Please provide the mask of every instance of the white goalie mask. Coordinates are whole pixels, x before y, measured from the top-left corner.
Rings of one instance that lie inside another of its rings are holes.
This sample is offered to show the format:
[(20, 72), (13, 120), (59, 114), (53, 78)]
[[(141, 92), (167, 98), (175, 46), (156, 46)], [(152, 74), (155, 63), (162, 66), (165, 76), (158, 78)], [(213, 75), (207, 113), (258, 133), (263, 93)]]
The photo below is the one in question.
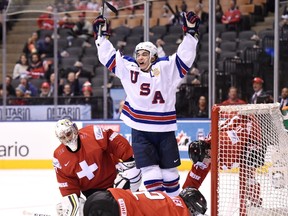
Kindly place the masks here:
[(141, 42), (136, 46), (135, 51), (135, 53), (136, 55), (139, 50), (145, 50), (149, 51), (150, 55), (150, 59), (151, 61), (151, 57), (155, 56), (156, 55), (157, 57), (157, 47), (152, 43), (148, 41), (146, 42)]
[(78, 129), (75, 123), (74, 123), (68, 119), (61, 119), (56, 123), (55, 132), (56, 135), (60, 142), (67, 146), (72, 150), (70, 151), (76, 151), (78, 147), (77, 140), (78, 142)]

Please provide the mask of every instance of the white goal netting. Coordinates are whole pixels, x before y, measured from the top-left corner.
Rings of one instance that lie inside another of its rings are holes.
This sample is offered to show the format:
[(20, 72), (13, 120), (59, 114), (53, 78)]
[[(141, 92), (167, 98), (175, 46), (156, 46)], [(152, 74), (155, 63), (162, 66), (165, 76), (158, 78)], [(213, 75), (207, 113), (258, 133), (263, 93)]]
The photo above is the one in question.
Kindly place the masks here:
[(217, 155), (217, 161), (214, 165), (212, 161), (212, 166), (217, 166), (217, 174), (211, 172), (212, 178), (212, 183), (216, 182), (217, 215), (223, 216), (242, 215), (240, 216), (253, 215), (269, 216), (284, 215), (288, 215), (288, 136), (283, 123), (283, 117), (279, 109), (278, 104), (250, 104), (252, 105), (228, 106), (218, 106), (213, 112), (214, 117), (217, 116), (218, 121), (213, 120), (212, 115), (212, 124), (217, 131), (214, 130), (212, 125), (212, 138), (217, 135), (217, 148), (215, 148), (215, 143), (212, 143), (212, 154)]

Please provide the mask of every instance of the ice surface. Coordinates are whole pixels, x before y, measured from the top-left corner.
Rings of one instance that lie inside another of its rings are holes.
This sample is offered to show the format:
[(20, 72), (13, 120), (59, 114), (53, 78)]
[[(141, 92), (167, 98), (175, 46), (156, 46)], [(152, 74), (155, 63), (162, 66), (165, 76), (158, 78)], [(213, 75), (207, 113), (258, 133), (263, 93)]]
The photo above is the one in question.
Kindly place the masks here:
[[(56, 212), (55, 207), (57, 203), (61, 201), (61, 196), (58, 187), (54, 170), (0, 170), (0, 216), (10, 216), (33, 215), (28, 213), (39, 213), (54, 216), (56, 216)], [(210, 207), (210, 176), (208, 173), (208, 175), (200, 189), (200, 190), (206, 198), (208, 203), (208, 207)], [(181, 171), (180, 183), (182, 187), (185, 180), (188, 171)], [(209, 208), (206, 214), (209, 215), (211, 209)]]

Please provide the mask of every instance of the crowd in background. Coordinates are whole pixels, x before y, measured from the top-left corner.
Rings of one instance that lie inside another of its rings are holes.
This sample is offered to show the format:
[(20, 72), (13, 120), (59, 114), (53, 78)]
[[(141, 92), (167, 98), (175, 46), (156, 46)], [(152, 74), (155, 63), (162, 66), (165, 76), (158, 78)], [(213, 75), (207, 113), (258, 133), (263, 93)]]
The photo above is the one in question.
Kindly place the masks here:
[[(43, 30), (53, 30), (54, 26), (54, 21), (52, 16), (53, 6), (49, 5), (46, 9), (46, 13), (41, 14), (37, 20), (38, 31), (32, 33), (25, 44), (17, 62), (11, 75), (7, 75), (6, 80), (8, 105), (52, 104), (53, 104), (54, 86), (55, 75), (53, 66), (54, 48), (53, 43), (54, 35), (48, 34), (43, 35)], [(59, 97), (58, 103), (67, 105), (72, 104), (94, 104), (98, 102), (93, 97), (93, 89), (96, 87), (92, 80), (95, 75), (95, 68), (87, 70), (81, 61), (77, 58), (70, 67), (59, 68), (59, 72), (57, 94)], [(195, 63), (186, 78), (179, 85), (176, 106), (179, 117), (184, 117), (207, 118), (209, 108), (207, 102), (208, 92), (204, 87), (197, 93), (197, 87), (207, 86), (207, 78), (204, 86), (204, 79), (205, 73), (201, 66)], [(89, 10), (94, 11), (98, 11), (100, 7), (97, 0), (86, 1), (76, 0), (64, 0), (55, 2), (58, 12), (67, 12), (73, 10), (83, 10), (83, 13), (79, 13), (77, 21), (73, 20), (69, 13), (65, 13), (57, 25), (59, 29), (71, 30), (66, 37), (69, 49), (76, 40), (81, 39), (80, 47), (85, 48), (89, 48), (93, 46), (93, 33), (91, 20), (87, 19), (85, 11)], [(269, 80), (264, 80), (261, 76), (245, 81), (250, 83), (251, 90), (254, 90), (247, 95), (242, 95), (237, 86), (230, 86), (229, 90), (219, 103), (224, 104), (266, 103), (274, 101), (268, 88), (266, 92), (262, 89)], [(217, 0), (216, 13), (216, 23), (226, 24), (226, 31), (241, 31), (241, 13), (237, 5), (237, 1), (231, 0), (229, 10), (223, 11), (220, 3)], [(162, 17), (167, 17), (169, 21), (167, 25), (174, 25), (181, 21), (179, 13), (187, 11), (187, 3), (183, 0), (179, 8), (177, 6), (172, 14), (169, 4), (165, 4), (162, 9)], [(202, 24), (207, 26), (209, 15), (203, 8), (202, 0), (193, 9), (201, 19)], [(124, 0), (120, 1), (114, 0), (110, 2), (117, 8), (123, 7), (137, 3), (137, 1)], [(165, 43), (161, 37), (156, 42), (159, 57), (165, 56)], [(288, 24), (288, 9), (285, 7), (280, 24), (281, 28), (287, 28)], [(68, 49), (59, 49), (57, 53), (59, 61), (57, 64), (61, 65), (61, 60), (69, 55)], [(114, 77), (110, 75), (109, 88), (113, 88), (113, 81)], [(33, 102), (28, 100), (33, 97), (42, 98), (46, 98)], [(286, 100), (287, 94), (282, 94), (282, 99)], [(34, 80), (42, 81), (35, 86)], [(1, 84), (0, 88), (1, 98), (3, 90)], [(110, 116), (113, 116), (113, 112), (119, 107), (115, 107)], [(282, 92), (288, 88), (284, 87)], [(132, 10), (136, 8), (131, 6)], [(257, 97), (258, 101), (254, 99)]]

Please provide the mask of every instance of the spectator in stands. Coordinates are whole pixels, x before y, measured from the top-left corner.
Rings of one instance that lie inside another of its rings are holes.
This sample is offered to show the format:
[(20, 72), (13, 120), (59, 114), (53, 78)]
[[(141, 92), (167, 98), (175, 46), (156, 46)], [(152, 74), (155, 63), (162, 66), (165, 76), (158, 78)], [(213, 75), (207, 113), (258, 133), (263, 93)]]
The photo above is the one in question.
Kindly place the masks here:
[(288, 104), (288, 87), (284, 87), (283, 89), (282, 87), (281, 93), (281, 97), (280, 97), (278, 102), (280, 103), (280, 110), (284, 109), (282, 108), (285, 107), (287, 108)]
[(44, 60), (46, 58), (52, 58), (54, 55), (54, 45), (53, 41), (51, 37), (52, 36), (48, 34), (46, 35), (45, 35), (44, 39), (41, 39), (37, 41), (37, 51), (41, 59)]
[(83, 68), (83, 63), (79, 61), (76, 61), (73, 66), (66, 69), (65, 75), (71, 72), (78, 73), (79, 71), (79, 77), (87, 78), (90, 82), (91, 82), (93, 75), (93, 73), (92, 72), (87, 70)]
[(206, 97), (202, 95), (201, 97), (200, 95), (197, 105), (194, 107), (193, 112), (193, 117), (196, 118), (208, 118), (208, 107)]
[(45, 74), (48, 70), (49, 68), (47, 64), (43, 61), (40, 58), (38, 53), (34, 53), (31, 55), (31, 59), (29, 65), (27, 69), (28, 73), (29, 76), (34, 79), (45, 78)]
[(221, 105), (234, 105), (247, 104), (247, 103), (239, 98), (238, 93), (238, 89), (235, 87), (233, 86), (229, 88), (228, 95), (228, 99), (222, 102)]
[(251, 105), (252, 104), (263, 103), (265, 102), (265, 98), (267, 95), (263, 88), (263, 83), (264, 83), (263, 79), (259, 77), (255, 77), (253, 80), (253, 88), (254, 92), (250, 100)]
[(238, 30), (239, 24), (241, 20), (241, 13), (239, 9), (238, 9), (236, 5), (236, 1), (235, 0), (231, 0), (230, 3), (230, 8), (226, 11), (222, 17), (222, 23), (226, 25), (227, 30), (231, 31), (236, 30)]
[[(55, 80), (55, 73), (51, 73), (49, 77), (48, 81), (47, 81), (50, 87), (50, 92), (48, 93), (52, 96), (54, 95), (54, 91), (55, 87), (54, 88)], [(58, 86), (58, 95), (62, 95), (63, 92), (60, 90), (63, 90), (63, 88), (61, 88), (61, 83), (63, 86), (64, 80), (65, 79), (61, 79), (59, 80), (58, 81), (59, 85)]]
[[(6, 99), (7, 103), (5, 104), (10, 105), (11, 105), (11, 98), (14, 98), (15, 96), (15, 95), (13, 96), (9, 95), (9, 92), (7, 88), (5, 89), (7, 89), (6, 92)], [(3, 84), (0, 84), (0, 105), (3, 105), (3, 94), (4, 96)]]
[(29, 90), (25, 90), (24, 94), (25, 102), (26, 100), (26, 105), (36, 105), (37, 104), (35, 100), (33, 98), (32, 100), (31, 91)]
[(165, 42), (160, 38), (158, 39), (157, 39), (156, 43), (157, 49), (157, 53), (159, 58), (166, 56), (165, 52), (163, 48), (163, 47), (165, 44)]
[(71, 11), (75, 10), (74, 3), (73, 5), (74, 0), (65, 0), (59, 1), (59, 0), (55, 2), (57, 9), (58, 12), (62, 12)]
[(16, 97), (11, 100), (11, 105), (25, 105), (27, 104), (27, 100), (25, 100), (24, 95), (25, 91), (26, 91), (25, 87), (21, 84), (19, 84), (15, 90), (16, 90)]
[[(72, 71), (68, 73), (66, 81), (66, 85), (68, 83), (71, 89), (71, 94), (72, 92), (73, 96), (79, 96), (80, 94), (80, 87), (79, 78), (78, 80), (80, 72), (75, 73), (75, 72)], [(65, 93), (64, 91), (65, 85), (63, 85), (63, 92)]]
[(37, 46), (38, 34), (37, 32), (33, 32), (31, 36), (31, 37), (28, 38), (26, 43), (25, 44), (23, 48), (23, 52), (27, 57), (28, 58), (33, 54), (31, 53), (36, 53), (37, 51)]
[(59, 104), (66, 105), (75, 104), (75, 100), (74, 96), (75, 96), (73, 92), (70, 84), (69, 83), (65, 83), (67, 84), (64, 84), (62, 96), (63, 97), (59, 98)]
[(201, 23), (204, 24), (206, 24), (208, 21), (209, 17), (207, 12), (203, 11), (203, 4), (199, 3), (195, 5), (194, 11), (197, 16), (201, 19)]
[(221, 4), (219, 2), (216, 4), (216, 8), (215, 11), (216, 9), (215, 13), (216, 19), (216, 23), (222, 23), (223, 12)]
[(6, 75), (6, 80), (5, 78), (7, 93), (8, 91), (8, 95), (12, 96), (16, 96), (15, 88), (13, 87), (12, 82), (12, 77), (10, 75)]
[(91, 105), (91, 118), (93, 119), (97, 118), (97, 111), (98, 113), (97, 106), (97, 98), (95, 97), (93, 97), (93, 92), (91, 83), (88, 81), (87, 81), (83, 84), (82, 89), (81, 96), (78, 101), (78, 104), (82, 104)]
[[(281, 17), (280, 23), (279, 24), (281, 29), (283, 33), (287, 34), (288, 28), (288, 5), (285, 5), (284, 8), (283, 13)], [(286, 36), (287, 38), (287, 35)]]
[(83, 12), (78, 15), (78, 20), (75, 24), (74, 28), (73, 29), (78, 38), (82, 38), (86, 41), (88, 41), (89, 38), (93, 36), (93, 32), (92, 23), (86, 19), (86, 14), (87, 13)]
[(62, 28), (66, 29), (70, 29), (72, 30), (75, 25), (75, 24), (72, 19), (71, 15), (69, 13), (65, 13), (61, 20), (59, 22), (59, 27)]
[(19, 59), (16, 63), (13, 70), (13, 79), (19, 79), (21, 74), (27, 74), (28, 62), (28, 60), (25, 54), (21, 54)]
[(41, 86), (40, 92), (39, 96), (42, 97), (49, 97), (51, 96), (50, 87), (49, 83), (46, 81), (42, 83)]
[(92, 0), (88, 2), (87, 7), (88, 10), (97, 11), (99, 11), (99, 5), (97, 1), (98, 0)]
[(31, 96), (38, 96), (38, 91), (37, 87), (32, 84), (29, 80), (29, 77), (26, 75), (21, 75), (20, 78), (20, 85), (22, 85), (25, 89), (24, 94), (26, 90), (31, 91)]
[(87, 10), (87, 3), (89, 2), (80, 0), (75, 0), (74, 2), (74, 6), (76, 10), (84, 10), (82, 11)]
[(180, 7), (181, 8), (181, 12), (187, 12), (188, 7), (185, 0), (183, 0)]
[(40, 15), (38, 19), (37, 18), (37, 23), (38, 27), (41, 31), (41, 29), (53, 30), (54, 26), (53, 13), (52, 15), (53, 11), (53, 6), (49, 5), (50, 6), (47, 6), (46, 10), (47, 12)]
[(3, 36), (2, 38), (3, 34), (3, 24), (2, 26), (3, 20), (2, 21), (3, 17), (2, 15), (0, 18), (0, 40), (2, 43)]
[(38, 104), (45, 105), (53, 104), (53, 99), (51, 94), (50, 87), (49, 83), (46, 81), (42, 83), (41, 86), (39, 97), (41, 98)]

